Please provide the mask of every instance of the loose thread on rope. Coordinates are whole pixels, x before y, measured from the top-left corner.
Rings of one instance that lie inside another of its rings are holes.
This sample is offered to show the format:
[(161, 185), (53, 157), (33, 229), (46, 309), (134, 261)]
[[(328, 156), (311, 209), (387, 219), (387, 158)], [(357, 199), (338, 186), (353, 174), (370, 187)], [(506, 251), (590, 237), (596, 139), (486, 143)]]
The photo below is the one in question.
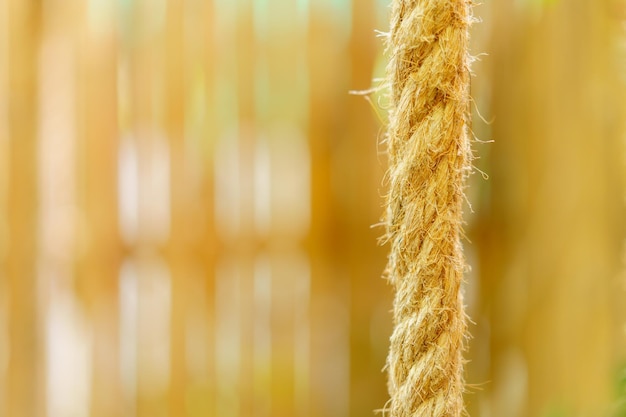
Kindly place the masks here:
[(391, 417), (426, 416), (461, 416), (464, 412), (463, 353), (467, 327), (460, 287), (466, 265), (462, 254), (461, 237), (465, 180), (471, 169), (472, 154), (468, 134), (470, 96), (469, 91), (469, 77), (468, 30), (471, 23), (471, 0), (393, 0), (390, 27), (386, 42), (390, 61), (387, 68), (387, 78), (389, 85), (389, 120), (386, 140), (390, 167), (388, 173), (389, 188), (384, 219), (386, 230), (385, 240), (391, 245), (386, 275), (395, 290), (394, 307), (394, 326), (387, 360), (389, 399), (383, 413)]

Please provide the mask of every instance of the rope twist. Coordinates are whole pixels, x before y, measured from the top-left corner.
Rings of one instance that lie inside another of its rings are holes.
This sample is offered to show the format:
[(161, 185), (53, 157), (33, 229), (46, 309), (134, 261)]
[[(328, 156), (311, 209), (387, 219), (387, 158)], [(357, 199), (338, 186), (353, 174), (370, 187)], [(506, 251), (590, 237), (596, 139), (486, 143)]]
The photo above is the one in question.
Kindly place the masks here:
[(468, 29), (472, 19), (470, 13), (471, 0), (394, 0), (391, 15), (391, 27), (387, 40), (387, 50), (391, 57), (387, 70), (390, 89), (390, 110), (387, 143), (390, 167), (388, 172), (389, 190), (386, 200), (386, 240), (391, 246), (386, 275), (395, 289), (394, 310), (394, 325), (387, 362), (390, 399), (384, 410), (392, 417), (439, 416), (460, 416), (463, 412), (463, 354), (466, 330), (466, 320), (460, 288), (465, 266), (460, 239), (462, 231), (462, 208), (465, 180), (471, 168), (471, 149), (467, 133), (469, 100), (469, 80)]

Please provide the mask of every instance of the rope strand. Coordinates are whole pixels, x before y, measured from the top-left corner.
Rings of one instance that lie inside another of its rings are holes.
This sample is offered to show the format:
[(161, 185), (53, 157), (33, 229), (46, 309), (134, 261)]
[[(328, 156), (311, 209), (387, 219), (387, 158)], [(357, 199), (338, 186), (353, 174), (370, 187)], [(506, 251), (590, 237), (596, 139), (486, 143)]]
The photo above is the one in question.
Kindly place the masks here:
[(468, 30), (471, 21), (469, 0), (394, 0), (392, 5), (391, 26), (387, 41), (390, 62), (387, 69), (390, 88), (390, 109), (388, 133), (389, 173), (390, 187), (386, 202), (386, 238), (391, 247), (386, 273), (395, 290), (394, 309), (394, 326), (387, 363), (390, 400), (386, 409), (391, 417), (439, 416), (460, 416), (464, 411), (462, 395), (464, 390), (462, 355), (466, 330), (466, 321), (460, 289), (465, 263), (460, 242), (464, 183), (471, 166), (471, 150), (467, 132), (469, 101), (469, 77)]

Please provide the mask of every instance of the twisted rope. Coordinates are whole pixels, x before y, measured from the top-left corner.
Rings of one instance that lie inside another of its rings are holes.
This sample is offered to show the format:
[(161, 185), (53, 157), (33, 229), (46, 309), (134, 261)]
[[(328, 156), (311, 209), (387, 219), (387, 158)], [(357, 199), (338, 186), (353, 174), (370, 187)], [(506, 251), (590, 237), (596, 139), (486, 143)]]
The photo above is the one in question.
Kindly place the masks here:
[(420, 416), (460, 416), (464, 411), (462, 395), (464, 390), (462, 353), (464, 346), (466, 323), (460, 287), (465, 266), (460, 239), (462, 231), (462, 208), (464, 183), (471, 166), (471, 150), (467, 133), (469, 98), (469, 78), (468, 29), (471, 22), (470, 0), (394, 0), (387, 48), (391, 56), (387, 71), (390, 88), (390, 115), (388, 131), (389, 175), (390, 188), (386, 203), (386, 238), (391, 247), (386, 273), (395, 290), (394, 311), (394, 329), (387, 361), (390, 400), (385, 410), (391, 417)]

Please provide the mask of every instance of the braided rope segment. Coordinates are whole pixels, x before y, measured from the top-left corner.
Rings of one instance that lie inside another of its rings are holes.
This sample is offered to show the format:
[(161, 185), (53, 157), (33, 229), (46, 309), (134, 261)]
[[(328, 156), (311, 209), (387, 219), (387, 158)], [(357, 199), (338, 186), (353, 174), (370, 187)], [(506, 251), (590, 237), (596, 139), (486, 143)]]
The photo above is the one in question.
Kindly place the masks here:
[(390, 186), (386, 201), (386, 238), (391, 247), (386, 273), (395, 290), (394, 309), (394, 326), (387, 363), (390, 399), (384, 411), (393, 417), (436, 416), (460, 416), (463, 412), (463, 354), (466, 330), (466, 320), (460, 288), (465, 266), (460, 239), (462, 231), (462, 208), (465, 180), (471, 168), (471, 149), (467, 133), (469, 101), (469, 79), (468, 30), (472, 20), (470, 13), (471, 0), (394, 0), (387, 46), (390, 62), (387, 69), (390, 88), (390, 113), (387, 142), (390, 166), (388, 176)]

